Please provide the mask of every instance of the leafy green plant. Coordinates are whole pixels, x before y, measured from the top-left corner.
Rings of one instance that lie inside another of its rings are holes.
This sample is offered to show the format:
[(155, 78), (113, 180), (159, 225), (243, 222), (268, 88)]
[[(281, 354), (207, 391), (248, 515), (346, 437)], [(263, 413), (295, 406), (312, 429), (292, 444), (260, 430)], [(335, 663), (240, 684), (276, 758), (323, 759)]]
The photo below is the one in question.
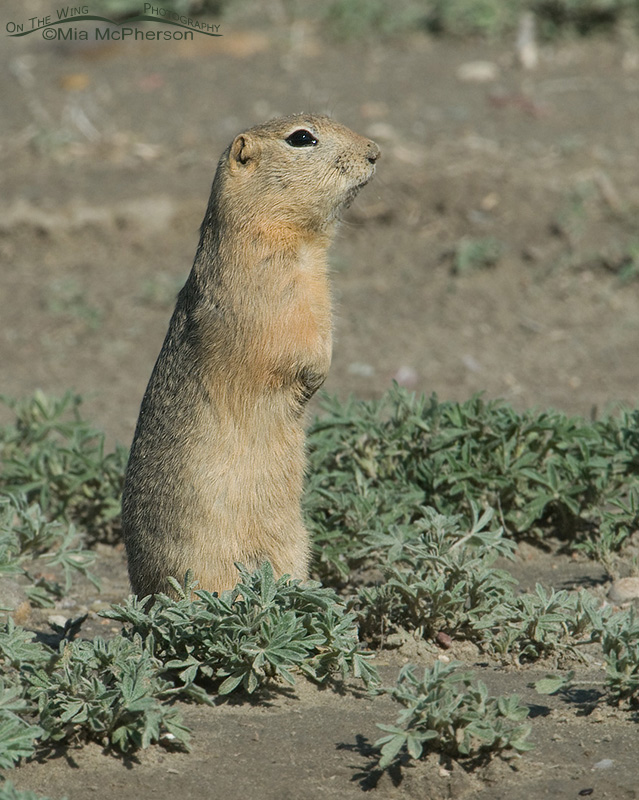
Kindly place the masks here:
[(501, 257), (503, 250), (503, 243), (493, 237), (485, 237), (483, 238), (464, 238), (459, 241), (455, 249), (453, 265), (454, 272), (460, 275), (480, 269), (485, 269), (495, 266)]
[(395, 386), (380, 402), (325, 401), (326, 415), (315, 422), (309, 433), (310, 478), (305, 502), (318, 553), (317, 574), (327, 581), (337, 581), (362, 565), (369, 537), (394, 525), (411, 524), (422, 516), (422, 506), (431, 506), (444, 515), (462, 514), (470, 521), (473, 506), (494, 508), (508, 536), (544, 539), (553, 534), (604, 559), (611, 554), (601, 546), (618, 548), (639, 522), (637, 496), (639, 489), (639, 448), (636, 411), (623, 411), (620, 415), (593, 422), (550, 411), (519, 413), (501, 401), (485, 401), (478, 395), (463, 403), (439, 402), (436, 397), (418, 398)]
[(469, 529), (463, 528), (459, 517), (446, 517), (426, 508), (422, 519), (409, 526), (392, 528), (388, 533), (371, 536), (371, 555), (379, 560), (384, 580), (372, 586), (361, 586), (356, 603), (362, 634), (373, 642), (383, 642), (386, 635), (402, 630), (420, 637), (435, 638), (438, 633), (445, 633), (453, 638), (473, 641), (484, 650), (516, 662), (535, 660), (561, 652), (576, 654), (578, 645), (591, 641), (604, 626), (605, 612), (589, 593), (547, 590), (539, 584), (534, 592), (517, 594), (512, 590), (517, 583), (507, 571), (493, 566), (496, 558), (512, 556), (513, 543), (503, 537), (502, 529), (489, 530), (492, 514), (489, 509), (480, 517), (473, 508), (473, 522)]
[(28, 711), (28, 702), (22, 698), (18, 687), (6, 686), (0, 678), (0, 769), (6, 769), (13, 766), (22, 758), (32, 755), (35, 750), (35, 742), (43, 733), (43, 729), (36, 725), (31, 724), (23, 718), (24, 713)]
[[(605, 684), (608, 702), (618, 705), (624, 704), (631, 708), (639, 708), (639, 621), (635, 608), (592, 620), (593, 631), (592, 638), (600, 642), (606, 665), (606, 676)], [(570, 689), (576, 686), (593, 685), (592, 681), (576, 679), (574, 670), (562, 675), (548, 675), (535, 683), (536, 690), (543, 694), (552, 694)]]
[[(50, 522), (36, 502), (29, 506), (23, 494), (0, 496), (0, 573), (26, 577), (31, 583), (25, 586), (25, 592), (31, 603), (45, 606), (53, 604), (53, 598), (59, 598), (69, 591), (74, 574), (83, 574), (97, 586), (97, 580), (89, 569), (95, 558), (95, 552), (84, 549), (74, 526), (57, 521)], [(63, 575), (63, 583), (34, 573), (32, 568), (37, 565), (39, 569), (60, 567)]]
[(515, 0), (507, 2), (500, 0), (444, 0), (431, 0), (428, 4), (429, 8), (428, 27), (434, 33), (458, 36), (475, 36), (479, 35), (491, 38), (495, 38), (513, 30), (516, 26), (519, 16), (526, 4), (520, 0)]
[[(11, 781), (6, 781), (0, 784), (0, 800), (49, 800), (49, 798), (43, 796), (27, 790), (20, 790), (15, 787)], [(67, 800), (65, 797), (60, 800)]]
[(606, 663), (607, 678), (606, 684), (613, 702), (620, 703), (624, 702), (635, 708), (639, 708), (639, 619), (632, 609), (630, 612), (616, 615), (602, 630), (602, 648)]
[(16, 681), (20, 676), (23, 668), (39, 667), (47, 662), (51, 656), (48, 650), (43, 644), (35, 641), (36, 634), (16, 625), (10, 616), (4, 625), (0, 627), (0, 665), (4, 674)]
[(387, 533), (370, 534), (367, 556), (380, 563), (384, 581), (376, 585), (359, 589), (358, 605), (363, 633), (374, 640), (382, 639), (382, 633), (402, 628), (430, 638), (440, 631), (462, 638), (482, 638), (472, 634), (483, 629), (483, 621), (512, 596), (512, 587), (516, 582), (508, 573), (493, 566), (498, 556), (512, 556), (514, 544), (503, 537), (501, 529), (488, 530), (493, 515), (491, 509), (479, 516), (473, 506), (473, 522), (469, 529), (463, 528), (461, 518), (440, 515), (431, 508), (424, 508), (422, 518), (409, 525), (391, 527)]
[(486, 686), (480, 681), (473, 683), (473, 673), (460, 670), (461, 662), (454, 662), (446, 665), (436, 661), (432, 668), (426, 668), (421, 679), (416, 676), (413, 665), (402, 668), (395, 688), (383, 690), (405, 707), (393, 725), (377, 724), (387, 734), (376, 741), (375, 746), (381, 748), (379, 765), (383, 770), (394, 763), (404, 748), (410, 758), (419, 759), (425, 751), (434, 750), (456, 757), (474, 756), (483, 753), (500, 754), (507, 750), (521, 753), (533, 747), (526, 740), (530, 732), (530, 724), (522, 724), (529, 714), (528, 708), (520, 703), (517, 695), (495, 697), (489, 696)]
[(624, 20), (637, 20), (638, 9), (634, 3), (629, 3), (624, 0), (528, 0), (528, 4), (531, 9), (538, 17), (542, 34), (547, 37), (553, 37), (564, 31), (571, 30), (583, 35), (592, 34), (598, 31), (610, 29)]
[(426, 16), (424, 5), (416, 0), (401, 0), (397, 2), (390, 13), (387, 4), (380, 0), (332, 0), (322, 11), (322, 15), (334, 36), (341, 38), (350, 38), (373, 34), (390, 35), (404, 32), (419, 27), (424, 27)]
[[(58, 650), (33, 640), (35, 635), (17, 626), (10, 618), (0, 631), (0, 674), (4, 676), (6, 707), (0, 705), (0, 714), (10, 714), (0, 732), (0, 753), (4, 747), (17, 760), (33, 753), (36, 743), (50, 740), (54, 742), (93, 739), (123, 752), (147, 746), (169, 732), (177, 744), (187, 745), (189, 736), (176, 711), (160, 701), (169, 697), (173, 688), (161, 675), (161, 665), (143, 645), (140, 639), (129, 640), (119, 637), (107, 642), (101, 639), (70, 641), (65, 637)], [(34, 726), (25, 722), (36, 718), (38, 725)]]
[(377, 673), (370, 661), (371, 655), (361, 652), (354, 619), (332, 590), (281, 578), (276, 581), (267, 562), (253, 575), (243, 570), (237, 588), (220, 596), (199, 590), (191, 600), (192, 586), (183, 589), (174, 581), (178, 599), (157, 595), (155, 603), (131, 597), (125, 606), (114, 606), (102, 616), (128, 624), (125, 634), (110, 640), (72, 640), (80, 624), (67, 624), (58, 650), (35, 640), (35, 635), (17, 626), (10, 617), (0, 631), (0, 678), (7, 685), (0, 688), (0, 768), (33, 754), (36, 742), (71, 742), (92, 739), (122, 752), (145, 748), (167, 736), (175, 744), (188, 747), (189, 733), (169, 701), (179, 696), (210, 703), (210, 689), (222, 696), (241, 689), (251, 693), (278, 678), (293, 684), (295, 671), (321, 683), (337, 675), (357, 677), (369, 687), (378, 683)]
[(538, 584), (535, 591), (512, 597), (476, 623), (476, 629), (491, 633), (483, 639), (484, 648), (516, 662), (536, 660), (560, 653), (578, 654), (577, 646), (597, 640), (605, 615), (596, 599), (585, 591), (575, 592), (548, 590)]
[(124, 470), (127, 456), (125, 449), (120, 447), (106, 455), (104, 451), (104, 434), (91, 427), (79, 414), (80, 398), (70, 393), (59, 399), (48, 397), (38, 391), (32, 397), (22, 401), (3, 398), (3, 402), (16, 414), (15, 422), (0, 429), (0, 494), (26, 497), (28, 503), (38, 503), (49, 519), (73, 522), (92, 539), (111, 538), (117, 530)]
[[(177, 697), (210, 703), (212, 694), (249, 693), (302, 675), (320, 683), (351, 676), (374, 688), (378, 675), (358, 637), (383, 646), (389, 633), (471, 640), (483, 651), (517, 663), (578, 652), (581, 645), (600, 642), (607, 665), (608, 698), (635, 708), (639, 694), (639, 632), (633, 615), (613, 615), (586, 592), (552, 591), (539, 586), (531, 593), (516, 593), (514, 579), (496, 560), (510, 558), (517, 538), (560, 537), (567, 546), (581, 548), (613, 571), (613, 556), (639, 524), (639, 410), (592, 422), (553, 412), (517, 412), (506, 404), (475, 397), (462, 404), (415, 397), (395, 387), (381, 402), (326, 401), (327, 414), (313, 423), (309, 438), (311, 469), (305, 505), (317, 552), (316, 573), (342, 591), (275, 577), (268, 563), (252, 574), (241, 568), (238, 587), (219, 596), (173, 580), (174, 597), (132, 598), (103, 615), (124, 625), (122, 634), (107, 642), (74, 640), (81, 620), (66, 625), (59, 648), (51, 648), (8, 619), (0, 634), (0, 767), (30, 756), (39, 743), (95, 740), (125, 753), (168, 739), (188, 747), (188, 731), (171, 704)], [(104, 455), (103, 437), (79, 417), (77, 397), (51, 399), (39, 394), (25, 402), (10, 401), (17, 420), (0, 431), (0, 573), (33, 580), (29, 599), (43, 604), (63, 595), (77, 572), (89, 575), (91, 553), (81, 548), (80, 536), (113, 536), (117, 531), (125, 451)], [(381, 741), (383, 767), (393, 763), (404, 749), (414, 759), (431, 748), (458, 756), (526, 749), (525, 709), (516, 698), (493, 698), (466, 673), (439, 665), (420, 679), (407, 669), (391, 694), (406, 708)], [(50, 566), (49, 578), (36, 577), (35, 564)]]
[(132, 626), (124, 634), (130, 637), (141, 637), (181, 692), (201, 700), (205, 698), (196, 680), (214, 681), (219, 694), (224, 695), (241, 688), (250, 693), (277, 677), (293, 684), (293, 672), (297, 671), (318, 682), (324, 682), (336, 673), (346, 677), (349, 673), (371, 686), (379, 679), (368, 654), (361, 652), (354, 615), (348, 612), (333, 590), (321, 588), (319, 584), (290, 581), (287, 575), (275, 580), (270, 564), (266, 561), (254, 574), (240, 568), (240, 579), (236, 588), (219, 596), (205, 591), (195, 591), (196, 600), (189, 598), (192, 587), (181, 588), (174, 580), (173, 587), (181, 595), (177, 601), (165, 595), (157, 595), (153, 605), (146, 599), (130, 598), (126, 605), (114, 607), (102, 615)]
[[(428, 0), (422, 3), (406, 0), (392, 7), (379, 2), (366, 3), (361, 0), (333, 0), (324, 12), (333, 33), (341, 37), (397, 34), (421, 28), (436, 34), (466, 38), (480, 36), (491, 39), (509, 36), (516, 30), (523, 12), (528, 11), (534, 13), (541, 37), (548, 39), (572, 32), (585, 35), (607, 30), (627, 20), (636, 22), (639, 15), (636, 5), (625, 0)], [(305, 8), (302, 15), (309, 14)]]
[(189, 738), (188, 730), (182, 723), (178, 712), (160, 701), (168, 696), (173, 686), (160, 676), (160, 665), (138, 638), (133, 640), (117, 637), (108, 641), (97, 638), (92, 641), (64, 642), (57, 658), (52, 658), (48, 666), (26, 671), (27, 696), (36, 703), (42, 728), (42, 741), (72, 741), (78, 738), (90, 738), (110, 745), (122, 752), (145, 748), (167, 733), (172, 735), (176, 743), (187, 746)]

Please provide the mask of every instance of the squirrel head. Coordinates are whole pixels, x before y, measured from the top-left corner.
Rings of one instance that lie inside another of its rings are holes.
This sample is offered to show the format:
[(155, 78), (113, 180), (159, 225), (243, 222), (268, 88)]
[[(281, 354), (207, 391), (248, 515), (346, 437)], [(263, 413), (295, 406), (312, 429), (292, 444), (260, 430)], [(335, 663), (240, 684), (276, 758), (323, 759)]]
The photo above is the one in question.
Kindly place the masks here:
[(359, 190), (372, 178), (380, 152), (376, 144), (324, 116), (303, 114), (273, 120), (238, 134), (220, 159), (214, 185), (219, 184), (215, 193), (223, 219), (238, 221), (245, 227), (250, 226), (264, 230), (290, 229), (302, 232), (326, 232), (336, 222), (342, 209), (350, 204)]

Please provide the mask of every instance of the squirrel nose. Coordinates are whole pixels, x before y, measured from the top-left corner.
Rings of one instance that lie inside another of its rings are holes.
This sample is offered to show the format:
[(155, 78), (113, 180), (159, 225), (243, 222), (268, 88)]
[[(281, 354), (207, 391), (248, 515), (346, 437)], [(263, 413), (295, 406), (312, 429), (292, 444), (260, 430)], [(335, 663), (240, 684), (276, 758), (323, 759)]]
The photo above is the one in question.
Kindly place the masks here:
[(380, 150), (378, 146), (375, 142), (371, 141), (370, 140), (367, 155), (367, 159), (371, 164), (375, 164), (379, 158), (381, 154)]

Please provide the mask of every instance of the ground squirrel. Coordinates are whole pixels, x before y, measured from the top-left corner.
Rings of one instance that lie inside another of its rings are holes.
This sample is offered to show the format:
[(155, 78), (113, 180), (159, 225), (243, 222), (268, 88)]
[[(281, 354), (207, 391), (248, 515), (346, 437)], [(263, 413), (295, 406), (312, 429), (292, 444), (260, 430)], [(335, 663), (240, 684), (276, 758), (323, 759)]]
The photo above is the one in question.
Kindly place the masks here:
[(297, 115), (270, 121), (237, 135), (219, 160), (192, 270), (179, 294), (168, 332), (143, 399), (125, 479), (122, 519), (132, 590), (140, 596), (167, 590), (169, 574), (181, 581), (190, 568), (202, 589), (218, 592), (233, 587), (237, 581), (236, 561), (252, 569), (269, 559), (276, 573), (306, 579), (310, 547), (300, 508), (305, 465), (304, 406), (326, 377), (331, 357), (331, 313), (326, 254), (340, 211), (372, 177), (380, 151), (375, 143), (322, 115)]

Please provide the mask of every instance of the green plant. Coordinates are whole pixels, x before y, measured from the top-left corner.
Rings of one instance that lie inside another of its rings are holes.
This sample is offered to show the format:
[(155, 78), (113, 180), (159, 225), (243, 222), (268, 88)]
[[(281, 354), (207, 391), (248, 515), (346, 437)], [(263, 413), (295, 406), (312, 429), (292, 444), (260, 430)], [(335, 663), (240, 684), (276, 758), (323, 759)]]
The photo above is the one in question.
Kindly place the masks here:
[(293, 684), (293, 672), (297, 671), (316, 681), (325, 682), (336, 673), (361, 678), (367, 686), (378, 681), (376, 670), (370, 663), (370, 654), (361, 652), (353, 613), (349, 613), (332, 590), (321, 588), (319, 584), (290, 581), (286, 575), (275, 581), (270, 563), (266, 562), (252, 575), (240, 567), (240, 579), (236, 588), (219, 596), (203, 591), (195, 591), (196, 600), (188, 598), (193, 587), (181, 587), (173, 580), (174, 589), (180, 595), (177, 601), (165, 595), (157, 595), (152, 606), (147, 599), (130, 598), (126, 605), (114, 607), (103, 616), (130, 625), (124, 635), (141, 638), (182, 693), (204, 700), (204, 695), (196, 680), (214, 681), (221, 696), (241, 688), (250, 693), (277, 677)]
[[(353, 617), (330, 589), (274, 578), (268, 562), (253, 575), (243, 570), (237, 588), (220, 596), (200, 591), (192, 601), (189, 596), (193, 587), (183, 590), (174, 582), (178, 600), (160, 594), (149, 608), (149, 600), (130, 598), (125, 606), (114, 606), (102, 616), (129, 624), (124, 634), (111, 640), (72, 640), (82, 620), (67, 624), (58, 650), (34, 640), (34, 635), (15, 625), (10, 618), (0, 631), (0, 673), (8, 688), (1, 693), (5, 704), (0, 706), (0, 764), (8, 765), (34, 752), (36, 741), (70, 742), (92, 739), (123, 752), (144, 748), (168, 735), (174, 744), (188, 746), (189, 732), (169, 702), (178, 695), (210, 704), (209, 689), (223, 696), (241, 688), (250, 693), (279, 678), (292, 684), (294, 671), (324, 683), (336, 675), (360, 677), (368, 687), (379, 682), (375, 668), (370, 663), (371, 655), (361, 652)], [(37, 719), (36, 727), (26, 720)]]
[(35, 641), (36, 634), (16, 625), (10, 616), (4, 625), (0, 627), (0, 661), (1, 671), (15, 681), (19, 679), (23, 668), (30, 668), (42, 666), (49, 660), (50, 656), (49, 650), (42, 644)]
[(508, 749), (520, 754), (533, 746), (525, 741), (530, 732), (530, 724), (520, 724), (528, 717), (529, 709), (520, 703), (517, 695), (495, 697), (489, 696), (486, 686), (480, 681), (473, 683), (473, 673), (460, 670), (461, 663), (455, 662), (445, 665), (436, 661), (433, 667), (425, 669), (421, 680), (416, 676), (412, 664), (402, 668), (396, 687), (383, 690), (404, 707), (394, 725), (377, 724), (387, 734), (376, 741), (375, 746), (381, 748), (379, 765), (383, 770), (396, 761), (404, 747), (411, 758), (419, 759), (425, 750), (435, 750), (456, 757), (474, 756), (483, 753), (500, 754)]
[(161, 666), (137, 636), (133, 640), (117, 637), (108, 641), (97, 638), (91, 641), (64, 642), (57, 657), (52, 657), (48, 665), (25, 671), (27, 695), (37, 706), (43, 741), (70, 741), (89, 738), (109, 745), (122, 752), (145, 748), (154, 742), (158, 742), (163, 734), (170, 734), (179, 745), (188, 746), (189, 731), (182, 723), (178, 712), (160, 701), (170, 694), (171, 684), (160, 676)]
[(520, 0), (509, 2), (502, 0), (430, 0), (429, 5), (428, 27), (434, 33), (465, 37), (478, 35), (493, 38), (504, 35), (515, 28), (520, 14), (526, 4)]
[[(606, 677), (605, 684), (608, 702), (618, 705), (624, 704), (633, 709), (639, 708), (639, 620), (634, 609), (592, 619), (592, 639), (600, 641), (606, 665)], [(536, 690), (543, 694), (549, 694), (570, 689), (576, 686), (590, 685), (594, 682), (575, 679), (575, 671), (562, 675), (548, 675), (535, 683)]]
[[(20, 790), (15, 787), (11, 781), (6, 781), (0, 784), (0, 800), (50, 800), (48, 798), (27, 790)], [(63, 798), (60, 800), (67, 800), (67, 798)]]
[[(57, 742), (93, 739), (123, 752), (147, 746), (169, 732), (177, 744), (187, 745), (189, 736), (176, 711), (162, 703), (173, 687), (161, 675), (161, 665), (143, 645), (139, 637), (132, 641), (119, 637), (107, 642), (101, 639), (69, 641), (78, 626), (68, 625), (62, 642), (58, 650), (34, 640), (34, 635), (17, 626), (10, 618), (0, 630), (0, 671), (6, 687), (3, 693), (8, 705), (1, 712), (11, 712), (7, 727), (0, 730), (0, 748), (7, 748), (14, 761), (33, 753), (38, 742), (53, 741)], [(26, 723), (35, 718), (37, 726)]]
[[(53, 605), (53, 598), (59, 598), (69, 591), (74, 574), (83, 574), (97, 586), (97, 580), (89, 569), (95, 558), (95, 553), (84, 549), (74, 526), (61, 522), (48, 520), (37, 503), (29, 505), (24, 494), (0, 496), (0, 574), (19, 575), (28, 579), (32, 584), (25, 586), (25, 592), (31, 603), (39, 605)], [(63, 583), (40, 574), (36, 577), (32, 568), (36, 565), (40, 568), (61, 568), (63, 575)]]
[(19, 688), (11, 686), (6, 686), (0, 678), (0, 769), (6, 769), (13, 766), (22, 758), (32, 755), (35, 750), (35, 742), (43, 733), (43, 729), (36, 725), (31, 724), (22, 717), (28, 709), (28, 702), (21, 697)]
[[(183, 586), (172, 580), (174, 597), (132, 598), (102, 615), (123, 624), (122, 634), (109, 641), (74, 640), (81, 618), (56, 631), (62, 642), (54, 649), (8, 619), (0, 631), (0, 768), (32, 755), (40, 742), (75, 742), (92, 739), (124, 753), (169, 740), (186, 747), (189, 733), (171, 704), (177, 697), (210, 703), (212, 694), (252, 693), (302, 674), (319, 683), (351, 675), (373, 688), (379, 678), (358, 636), (383, 646), (389, 633), (471, 640), (482, 650), (514, 663), (579, 654), (581, 644), (600, 644), (606, 661), (608, 699), (635, 709), (639, 703), (639, 627), (633, 614), (614, 615), (587, 592), (554, 591), (538, 586), (534, 592), (516, 593), (514, 580), (496, 559), (509, 559), (516, 539), (559, 537), (567, 547), (580, 548), (613, 571), (613, 556), (639, 524), (639, 410), (625, 412), (593, 422), (553, 412), (517, 412), (505, 403), (474, 397), (464, 403), (443, 403), (394, 388), (384, 399), (372, 403), (325, 401), (326, 415), (314, 421), (309, 437), (310, 478), (304, 504), (317, 551), (316, 573), (342, 591), (275, 577), (268, 563), (252, 574), (241, 568), (238, 587), (219, 596), (196, 589), (187, 576)], [(78, 534), (112, 535), (118, 530), (119, 497), (125, 460), (124, 450), (104, 456), (103, 437), (78, 415), (79, 398), (50, 399), (38, 394), (26, 402), (10, 401), (17, 420), (0, 431), (0, 573), (33, 580), (27, 590), (31, 601), (45, 603), (64, 594), (77, 571), (88, 575), (92, 554), (81, 548)], [(526, 710), (516, 698), (493, 698), (465, 672), (438, 664), (420, 680), (407, 668), (390, 694), (405, 707), (396, 725), (383, 727), (381, 765), (391, 765), (405, 748), (410, 758), (434, 748), (457, 757), (526, 749)], [(573, 674), (547, 679), (545, 690), (567, 687)], [(37, 563), (52, 567), (48, 579), (35, 578)]]
[(314, 422), (309, 433), (310, 476), (305, 503), (316, 545), (318, 574), (324, 581), (337, 581), (363, 566), (370, 537), (396, 526), (411, 525), (422, 516), (422, 507), (431, 506), (444, 515), (463, 515), (467, 522), (472, 518), (472, 506), (494, 509), (508, 536), (545, 539), (552, 534), (605, 560), (639, 524), (637, 496), (639, 489), (639, 443), (637, 435), (637, 411), (623, 411), (617, 416), (591, 422), (552, 411), (519, 413), (505, 403), (476, 396), (463, 403), (439, 402), (437, 398), (418, 398), (395, 386), (380, 402), (325, 401), (326, 415)]
[(542, 34), (546, 37), (554, 37), (566, 30), (572, 30), (582, 35), (591, 34), (601, 30), (610, 29), (625, 19), (637, 21), (637, 15), (639, 11), (635, 3), (624, 0), (528, 0), (528, 5), (538, 18)]
[(624, 702), (635, 708), (639, 708), (639, 619), (633, 609), (629, 613), (615, 615), (608, 624), (601, 630), (601, 638), (602, 648), (606, 662), (606, 669), (607, 675), (606, 684), (612, 701), (618, 704)]
[(428, 0), (424, 4), (406, 0), (392, 7), (379, 2), (366, 3), (361, 0), (333, 0), (324, 13), (333, 33), (340, 36), (384, 35), (402, 33), (421, 28), (436, 34), (466, 38), (479, 36), (494, 40), (512, 35), (519, 24), (523, 12), (528, 11), (534, 14), (541, 38), (550, 39), (576, 31), (584, 35), (612, 28), (626, 20), (637, 22), (639, 11), (634, 3), (623, 0)]
[(534, 592), (513, 596), (476, 623), (476, 631), (486, 631), (483, 642), (486, 649), (517, 662), (535, 660), (560, 653), (578, 654), (577, 646), (589, 643), (598, 639), (599, 631), (604, 623), (605, 615), (596, 599), (585, 591), (575, 592), (548, 590), (538, 584)]
[(461, 238), (455, 249), (453, 268), (454, 272), (461, 275), (476, 270), (489, 268), (495, 266), (501, 257), (503, 250), (503, 243), (493, 237), (485, 237), (483, 238)]
[(415, 28), (424, 27), (426, 19), (426, 12), (423, 4), (414, 0), (398, 0), (390, 11), (384, 0), (332, 0), (323, 10), (322, 15), (328, 24), (332, 33), (339, 38), (348, 38), (374, 34), (381, 35), (390, 35), (404, 32)]
[(104, 434), (94, 429), (80, 415), (81, 398), (70, 393), (59, 399), (49, 397), (37, 391), (32, 397), (21, 401), (4, 397), (1, 401), (15, 412), (15, 422), (0, 429), (0, 493), (13, 496), (24, 495), (29, 503), (38, 503), (49, 519), (73, 522), (91, 539), (112, 538), (117, 531), (123, 475), (127, 457), (126, 449), (119, 447), (109, 455), (104, 453)]
[(383, 642), (388, 634), (403, 630), (420, 637), (435, 638), (438, 633), (445, 633), (453, 638), (470, 640), (486, 651), (517, 662), (534, 660), (562, 652), (577, 653), (577, 646), (591, 641), (603, 627), (606, 615), (596, 600), (586, 592), (552, 591), (538, 585), (533, 593), (514, 594), (516, 582), (506, 570), (494, 568), (496, 558), (512, 556), (513, 543), (503, 537), (502, 529), (489, 530), (492, 514), (489, 509), (480, 516), (473, 508), (473, 522), (467, 530), (459, 517), (446, 517), (426, 507), (421, 518), (410, 526), (394, 527), (388, 533), (371, 536), (369, 555), (378, 562), (384, 580), (372, 586), (363, 586), (358, 591), (356, 603), (362, 634), (373, 642)]
[(514, 579), (506, 571), (493, 567), (494, 561), (500, 556), (511, 556), (515, 545), (504, 537), (501, 529), (488, 530), (493, 515), (490, 509), (479, 516), (474, 506), (472, 524), (466, 529), (461, 518), (440, 515), (431, 508), (424, 508), (422, 517), (410, 525), (392, 526), (389, 531), (371, 534), (368, 538), (367, 556), (380, 565), (385, 580), (377, 585), (360, 589), (357, 604), (363, 633), (373, 640), (383, 639), (383, 634), (402, 628), (430, 638), (441, 630), (455, 637), (481, 639), (484, 629), (484, 620), (511, 598)]

